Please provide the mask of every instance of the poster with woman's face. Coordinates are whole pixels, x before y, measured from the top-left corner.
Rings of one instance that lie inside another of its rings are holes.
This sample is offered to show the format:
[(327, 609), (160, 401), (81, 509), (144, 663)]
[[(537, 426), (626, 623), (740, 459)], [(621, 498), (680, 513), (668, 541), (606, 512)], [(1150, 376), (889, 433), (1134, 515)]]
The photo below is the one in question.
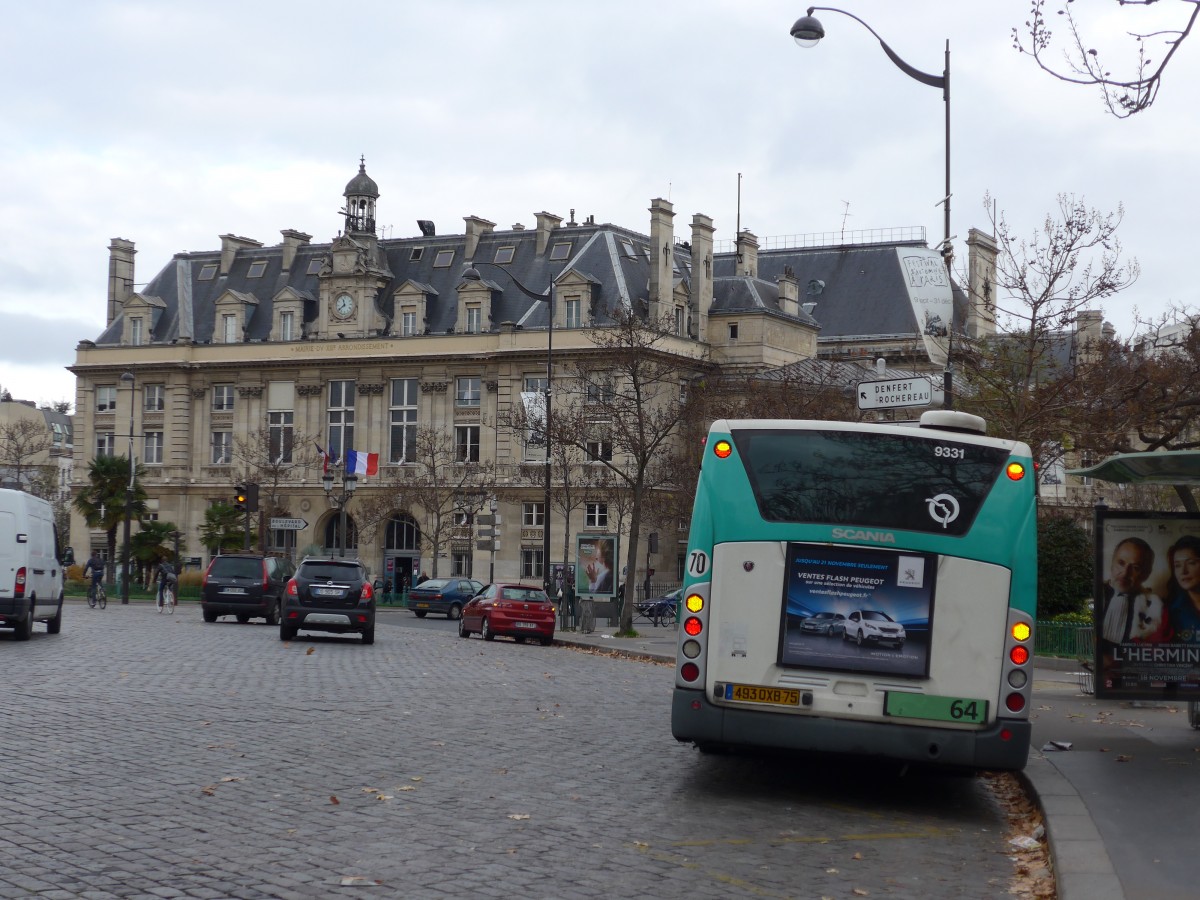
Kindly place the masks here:
[(590, 596), (600, 599), (612, 598), (616, 594), (617, 582), (615, 561), (617, 557), (617, 535), (580, 535), (577, 539), (577, 555), (575, 569), (575, 586), (577, 595)]

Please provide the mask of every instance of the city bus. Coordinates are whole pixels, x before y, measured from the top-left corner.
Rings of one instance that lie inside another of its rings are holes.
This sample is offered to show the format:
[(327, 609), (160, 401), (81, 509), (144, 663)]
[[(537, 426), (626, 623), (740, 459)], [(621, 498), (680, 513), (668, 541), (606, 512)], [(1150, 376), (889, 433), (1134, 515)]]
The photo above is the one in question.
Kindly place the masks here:
[(704, 751), (756, 748), (883, 757), (897, 761), (974, 769), (1022, 769), (1028, 759), (1036, 593), (1036, 493), (1033, 461), (1026, 443), (990, 437), (981, 418), (952, 410), (935, 410), (911, 425), (787, 420), (717, 420), (707, 433), (690, 528), (672, 709), (672, 734)]

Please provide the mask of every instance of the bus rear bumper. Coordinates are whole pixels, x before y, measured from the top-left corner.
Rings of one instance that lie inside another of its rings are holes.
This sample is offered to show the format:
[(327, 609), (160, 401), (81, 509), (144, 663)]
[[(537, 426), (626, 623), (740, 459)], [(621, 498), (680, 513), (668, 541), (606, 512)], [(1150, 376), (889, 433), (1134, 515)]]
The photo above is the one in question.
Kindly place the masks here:
[(954, 767), (1021, 770), (1027, 762), (1032, 728), (1028, 720), (1001, 719), (979, 730), (946, 729), (935, 726), (902, 724), (897, 722), (873, 723), (816, 716), (722, 707), (712, 704), (702, 691), (675, 688), (672, 703), (672, 731), (677, 740), (703, 746), (760, 748), (868, 756)]

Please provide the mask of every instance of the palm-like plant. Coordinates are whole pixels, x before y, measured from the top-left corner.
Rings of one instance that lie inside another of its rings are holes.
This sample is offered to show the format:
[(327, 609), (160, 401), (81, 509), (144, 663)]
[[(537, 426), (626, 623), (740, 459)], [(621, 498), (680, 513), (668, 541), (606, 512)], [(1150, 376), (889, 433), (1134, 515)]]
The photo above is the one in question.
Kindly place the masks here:
[(174, 554), (173, 544), (176, 527), (173, 523), (162, 521), (141, 521), (139, 525), (139, 532), (131, 540), (131, 554), (145, 572), (153, 566), (173, 558)]
[(215, 503), (205, 511), (205, 521), (200, 530), (200, 538), (203, 545), (212, 553), (242, 549), (244, 538), (242, 522), (242, 514), (229, 504)]
[[(130, 464), (127, 456), (102, 456), (94, 458), (89, 464), (88, 480), (77, 493), (73, 502), (74, 507), (83, 517), (88, 527), (103, 530), (106, 536), (109, 565), (109, 580), (113, 578), (114, 566), (116, 558), (116, 534), (118, 526), (125, 520), (125, 496), (129, 481)], [(138, 479), (145, 473), (140, 464), (135, 470), (133, 501), (131, 509), (131, 521), (144, 515), (146, 510), (146, 494)]]

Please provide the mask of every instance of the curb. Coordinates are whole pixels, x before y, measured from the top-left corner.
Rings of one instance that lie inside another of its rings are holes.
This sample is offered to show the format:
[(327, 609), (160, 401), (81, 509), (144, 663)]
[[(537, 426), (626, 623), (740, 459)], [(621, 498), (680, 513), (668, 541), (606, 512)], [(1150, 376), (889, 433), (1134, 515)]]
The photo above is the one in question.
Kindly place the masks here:
[(1059, 900), (1126, 900), (1122, 886), (1100, 834), (1085, 804), (1074, 786), (1039, 752), (1032, 750), (1024, 771), (1015, 773), (1035, 799), (1043, 816)]

